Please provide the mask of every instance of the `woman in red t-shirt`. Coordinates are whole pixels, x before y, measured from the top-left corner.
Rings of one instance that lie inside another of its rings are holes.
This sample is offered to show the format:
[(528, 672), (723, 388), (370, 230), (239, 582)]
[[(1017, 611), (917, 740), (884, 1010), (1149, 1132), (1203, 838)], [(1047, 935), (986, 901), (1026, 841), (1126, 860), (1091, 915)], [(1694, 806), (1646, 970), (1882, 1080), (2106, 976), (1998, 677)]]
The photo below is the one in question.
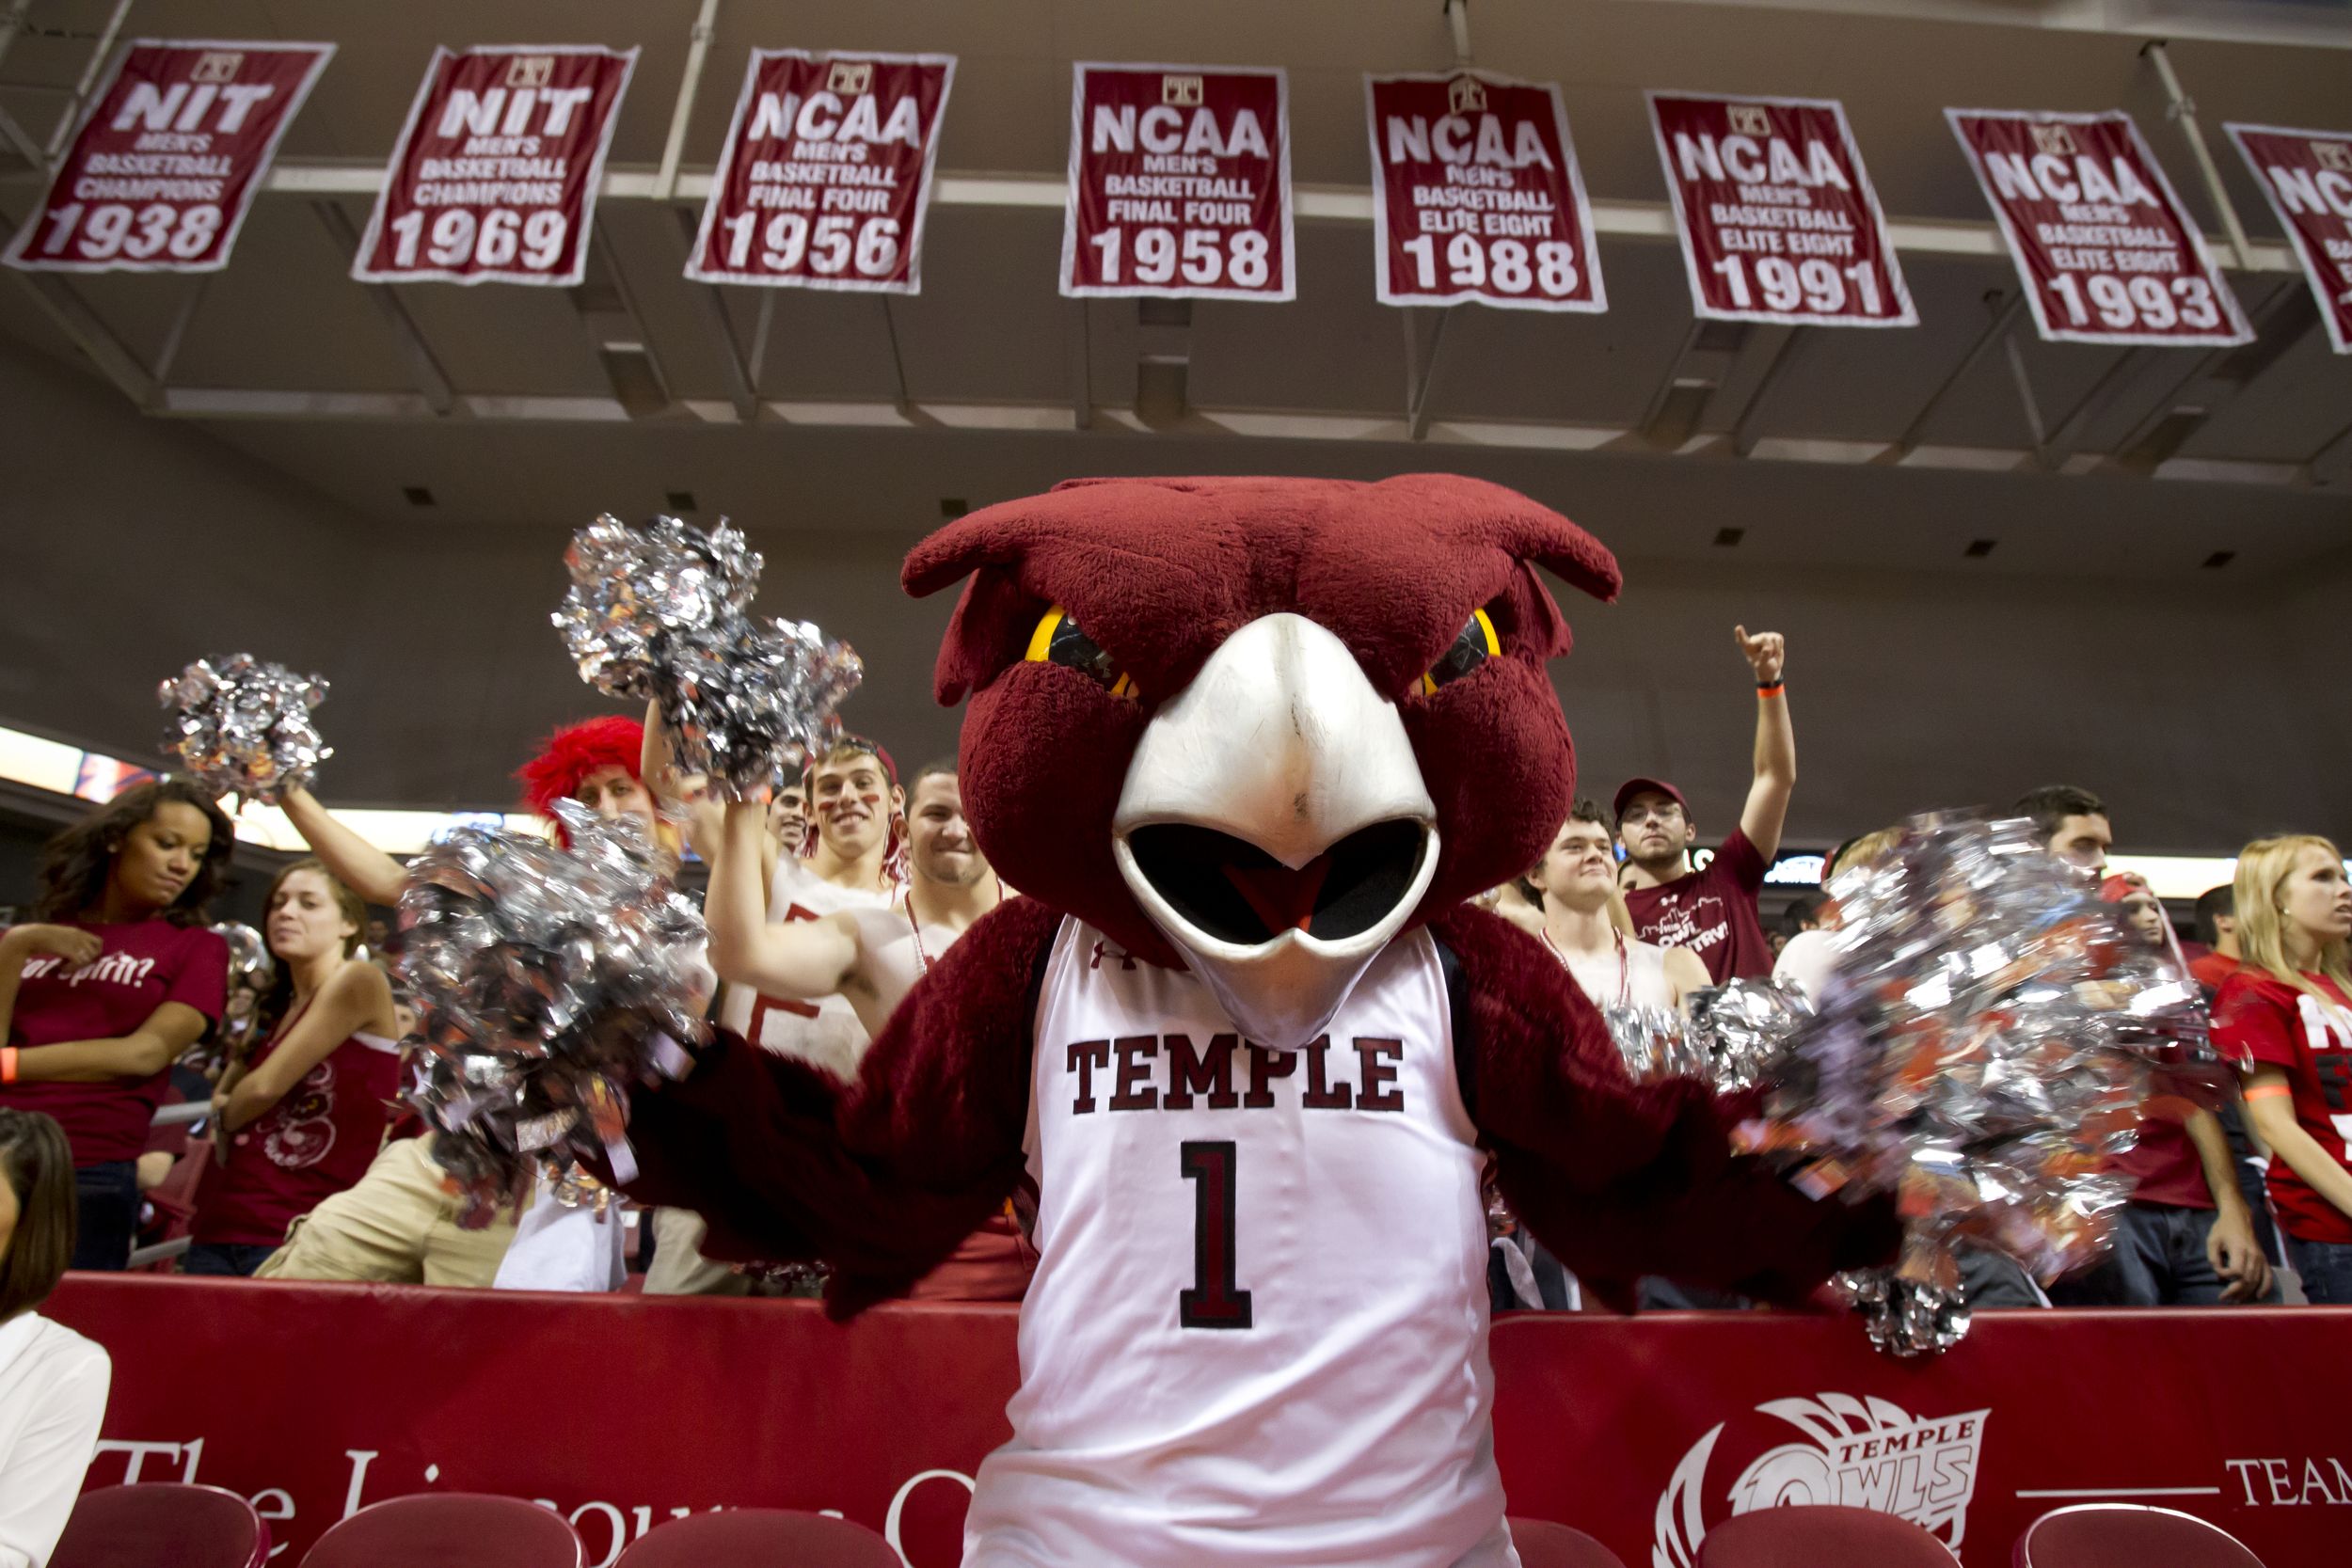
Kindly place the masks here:
[(183, 1273), (247, 1276), (282, 1243), (291, 1222), (358, 1181), (378, 1152), (398, 1085), (398, 1030), (389, 983), (380, 967), (355, 958), (364, 927), (365, 905), (316, 859), (302, 859), (279, 871), (265, 901), (264, 940), (277, 963), (277, 979), (260, 1009), (265, 1037), (215, 1093), (215, 1148), (225, 1151), (225, 1165), (209, 1173), (201, 1192)]
[(233, 848), (231, 826), (209, 795), (183, 780), (136, 784), (48, 842), (38, 863), (37, 924), (13, 927), (0, 943), (0, 1104), (49, 1114), (63, 1126), (75, 1164), (79, 1227), (72, 1267), (119, 1270), (127, 1262), (140, 1206), (135, 1169), (175, 1059), (201, 1037), (222, 1010), (226, 985), (227, 944), (202, 923)]
[(2307, 1296), (2315, 1304), (2352, 1305), (2352, 969), (2347, 969), (2347, 941), (2352, 938), (2352, 889), (2340, 850), (2327, 839), (2299, 835), (2270, 838), (2249, 845), (2238, 859), (2234, 891), (2244, 967), (2225, 979), (2214, 1004), (2217, 1044), (2237, 1056), (2248, 1076), (2245, 1099), (2252, 1126), (2273, 1149), (2267, 1188)]

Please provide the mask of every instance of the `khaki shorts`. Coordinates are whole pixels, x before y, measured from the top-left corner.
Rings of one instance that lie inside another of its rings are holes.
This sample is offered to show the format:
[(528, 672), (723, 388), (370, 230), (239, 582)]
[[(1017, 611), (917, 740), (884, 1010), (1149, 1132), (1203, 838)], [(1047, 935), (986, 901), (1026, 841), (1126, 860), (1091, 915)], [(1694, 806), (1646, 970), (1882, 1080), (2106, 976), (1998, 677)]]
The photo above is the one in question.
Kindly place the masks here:
[(328, 1198), (290, 1227), (285, 1243), (261, 1265), (253, 1277), (296, 1280), (409, 1283), (489, 1289), (516, 1232), (516, 1215), (502, 1213), (485, 1229), (465, 1229), (456, 1223), (461, 1203), (430, 1154), (431, 1134), (388, 1143), (358, 1184)]

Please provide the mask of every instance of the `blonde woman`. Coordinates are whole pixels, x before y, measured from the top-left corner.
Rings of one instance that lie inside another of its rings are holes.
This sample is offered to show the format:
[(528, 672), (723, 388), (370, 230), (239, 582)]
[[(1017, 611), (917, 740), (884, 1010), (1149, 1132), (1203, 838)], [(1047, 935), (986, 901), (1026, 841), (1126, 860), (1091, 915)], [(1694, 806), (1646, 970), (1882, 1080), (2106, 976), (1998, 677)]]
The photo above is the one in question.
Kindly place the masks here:
[(2314, 1305), (2352, 1305), (2352, 970), (2347, 970), (2347, 939), (2352, 939), (2352, 889), (2340, 849), (2325, 838), (2290, 834), (2247, 845), (2238, 861), (2234, 885), (2243, 968), (2226, 978), (2215, 1001), (2216, 1040), (2247, 1072), (2246, 1105), (2254, 1129), (2272, 1148), (2267, 1190), (2306, 1294)]

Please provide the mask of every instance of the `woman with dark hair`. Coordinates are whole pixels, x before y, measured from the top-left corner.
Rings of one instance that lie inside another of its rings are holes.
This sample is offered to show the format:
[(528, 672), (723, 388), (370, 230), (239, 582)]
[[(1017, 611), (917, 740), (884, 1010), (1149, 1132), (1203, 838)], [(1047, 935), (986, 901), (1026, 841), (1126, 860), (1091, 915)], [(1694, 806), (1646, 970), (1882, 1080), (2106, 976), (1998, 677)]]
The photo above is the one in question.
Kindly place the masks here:
[(247, 1276), (282, 1243), (293, 1220), (358, 1181), (376, 1156), (399, 1081), (399, 1034), (389, 983), (381, 969), (356, 957), (365, 919), (365, 905), (314, 857), (290, 863), (274, 879), (265, 900), (264, 939), (277, 966), (275, 982), (259, 1007), (263, 1038), (243, 1064), (230, 1069), (215, 1095), (216, 1147), (225, 1164), (210, 1173), (200, 1193), (183, 1273)]
[(224, 1008), (228, 947), (203, 922), (232, 851), (231, 826), (210, 797), (188, 782), (167, 779), (135, 785), (48, 842), (38, 865), (37, 923), (11, 927), (0, 940), (0, 1103), (56, 1117), (72, 1147), (79, 1215), (74, 1267), (120, 1270), (128, 1259), (140, 1205), (135, 1169), (175, 1059), (199, 1039)]
[(72, 1509), (97, 1443), (110, 1383), (110, 1362), (104, 1349), (34, 1311), (56, 1286), (74, 1250), (75, 1179), (72, 1154), (58, 1122), (44, 1115), (0, 1108), (0, 1568), (38, 1568), (47, 1561)]

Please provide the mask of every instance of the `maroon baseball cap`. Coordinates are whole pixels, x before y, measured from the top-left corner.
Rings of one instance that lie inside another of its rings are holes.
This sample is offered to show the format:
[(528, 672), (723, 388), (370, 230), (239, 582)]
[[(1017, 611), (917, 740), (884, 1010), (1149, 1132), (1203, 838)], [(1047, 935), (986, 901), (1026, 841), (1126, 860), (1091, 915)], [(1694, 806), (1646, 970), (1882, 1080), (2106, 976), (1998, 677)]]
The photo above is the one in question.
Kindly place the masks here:
[(1638, 777), (1626, 781), (1615, 792), (1613, 804), (1613, 817), (1621, 822), (1630, 798), (1645, 792), (1661, 793), (1672, 799), (1688, 818), (1691, 815), (1687, 800), (1681, 791), (1672, 784), (1662, 780)]

